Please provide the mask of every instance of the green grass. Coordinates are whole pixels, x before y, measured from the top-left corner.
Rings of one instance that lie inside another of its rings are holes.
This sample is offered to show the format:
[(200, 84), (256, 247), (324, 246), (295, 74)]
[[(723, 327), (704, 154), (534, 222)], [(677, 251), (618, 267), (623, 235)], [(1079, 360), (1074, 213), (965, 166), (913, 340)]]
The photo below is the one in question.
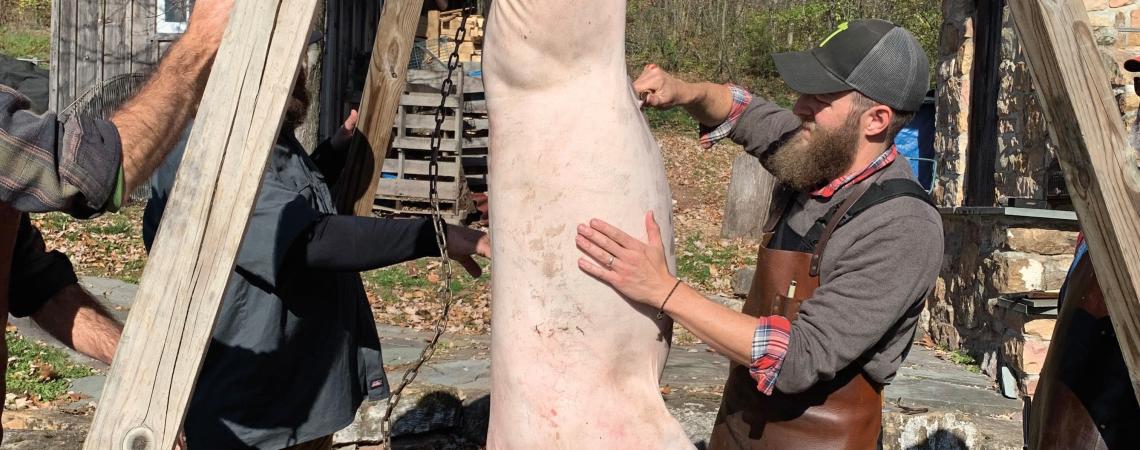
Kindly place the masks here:
[(649, 125), (654, 129), (666, 129), (680, 131), (695, 132), (698, 128), (698, 122), (682, 108), (674, 108), (667, 110), (660, 110), (648, 107), (643, 110), (645, 112)]
[[(392, 298), (394, 293), (418, 290), (428, 291), (430, 295), (434, 295), (435, 290), (438, 285), (428, 279), (428, 274), (438, 269), (429, 270), (428, 265), (434, 262), (436, 258), (425, 258), (415, 261), (362, 273), (362, 278), (370, 289), (382, 298)], [(474, 289), (478, 283), (486, 282), (489, 277), (487, 271), (489, 264), (487, 260), (476, 258), (485, 273), (478, 279), (473, 279), (456, 263), (452, 263), (453, 274), (450, 286), (453, 293), (457, 294)]]
[(46, 64), (50, 57), (50, 29), (38, 29), (12, 28), (5, 26), (0, 26), (0, 54), (18, 58), (37, 58)]
[(108, 215), (108, 220), (88, 227), (88, 230), (92, 233), (100, 235), (108, 235), (129, 236), (136, 232), (137, 225), (133, 223), (131, 218), (125, 215), (115, 214)]
[(679, 277), (690, 282), (705, 285), (713, 281), (712, 266), (725, 269), (726, 273), (719, 273), (719, 277), (732, 276), (726, 272), (732, 265), (738, 254), (732, 248), (706, 243), (704, 237), (699, 234), (693, 234), (685, 237), (677, 257), (677, 272)]
[(72, 380), (92, 375), (96, 372), (92, 368), (71, 362), (63, 351), (41, 343), (31, 341), (14, 333), (5, 333), (9, 354), (6, 378), (7, 392), (18, 395), (26, 395), (45, 401), (55, 400), (66, 394)]
[(947, 352), (947, 360), (953, 363), (963, 366), (968, 371), (974, 373), (981, 373), (980, 365), (977, 362), (973, 357), (961, 350), (950, 350), (943, 348), (941, 349)]

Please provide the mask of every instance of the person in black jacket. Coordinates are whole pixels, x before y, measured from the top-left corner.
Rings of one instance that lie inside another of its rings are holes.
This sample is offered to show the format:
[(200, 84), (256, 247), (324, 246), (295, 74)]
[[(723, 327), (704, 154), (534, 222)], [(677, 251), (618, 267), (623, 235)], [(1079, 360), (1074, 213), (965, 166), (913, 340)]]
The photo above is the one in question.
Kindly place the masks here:
[[(241, 246), (187, 414), (184, 431), (188, 448), (330, 448), (333, 433), (351, 423), (363, 399), (381, 400), (389, 394), (376, 327), (359, 273), (422, 257), (439, 255), (434, 225), (429, 218), (399, 219), (337, 215), (330, 190), (344, 163), (347, 139), (333, 139), (324, 143), (310, 156), (292, 134), (307, 106), (302, 89), (295, 90), (278, 143), (271, 154), (244, 241)], [(477, 278), (481, 272), (471, 255), (490, 256), (490, 242), (486, 233), (464, 227), (446, 224), (447, 253)], [(152, 197), (144, 214), (144, 240), (149, 250), (153, 242), (183, 149), (177, 148), (152, 181)], [(342, 129), (342, 137), (351, 135), (355, 114)], [(172, 241), (162, 241), (157, 245), (178, 245)], [(304, 86), (302, 75), (296, 85)]]

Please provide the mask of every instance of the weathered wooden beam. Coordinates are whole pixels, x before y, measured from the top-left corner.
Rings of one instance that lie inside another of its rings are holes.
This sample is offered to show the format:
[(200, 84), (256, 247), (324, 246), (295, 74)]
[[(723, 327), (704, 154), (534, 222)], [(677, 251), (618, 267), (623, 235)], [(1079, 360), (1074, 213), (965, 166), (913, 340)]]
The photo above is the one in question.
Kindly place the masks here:
[(380, 177), (381, 167), (385, 158), (400, 98), (405, 89), (407, 70), (423, 0), (390, 0), (385, 2), (377, 29), (360, 107), (357, 131), (351, 145), (346, 165), (334, 192), (335, 201), (339, 212), (365, 216), (371, 215), (373, 201)]
[(134, 449), (169, 450), (174, 445), (211, 333), (260, 185), (269, 154), (277, 138), (317, 0), (237, 1), (211, 73), (174, 189), (170, 204), (154, 245), (84, 448), (95, 450), (127, 448)]
[(1088, 24), (1087, 14), (1081, 0), (1010, 0), (1016, 30), (1024, 47), (1036, 88), (1080, 223), (1089, 244), (1095, 270), (1105, 298), (1135, 392), (1140, 397), (1140, 227), (1140, 170), (1135, 151), (1130, 147), (1117, 105), (1109, 88), (1109, 78)]

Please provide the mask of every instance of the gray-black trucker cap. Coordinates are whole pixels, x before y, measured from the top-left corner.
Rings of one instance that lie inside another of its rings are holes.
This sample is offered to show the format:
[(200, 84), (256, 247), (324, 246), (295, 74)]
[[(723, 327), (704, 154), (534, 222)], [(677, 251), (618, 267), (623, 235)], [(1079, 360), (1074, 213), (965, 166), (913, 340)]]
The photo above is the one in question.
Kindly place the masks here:
[(887, 21), (876, 19), (862, 19), (843, 23), (817, 47), (807, 51), (772, 54), (776, 67), (782, 78), (791, 89), (803, 94), (826, 94), (850, 90), (855, 90), (876, 101), (901, 111), (918, 111), (929, 87), (929, 65), (927, 57), (916, 38), (907, 30)]

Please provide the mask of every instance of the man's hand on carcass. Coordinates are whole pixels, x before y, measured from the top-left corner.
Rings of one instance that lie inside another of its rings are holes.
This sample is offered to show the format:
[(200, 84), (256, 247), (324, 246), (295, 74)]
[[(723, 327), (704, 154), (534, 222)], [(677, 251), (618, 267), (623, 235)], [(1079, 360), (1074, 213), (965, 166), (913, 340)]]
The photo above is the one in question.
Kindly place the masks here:
[(704, 82), (688, 83), (673, 76), (655, 64), (647, 64), (641, 74), (633, 83), (633, 90), (643, 102), (642, 107), (649, 106), (661, 109), (668, 109), (680, 105), (701, 124), (710, 127), (715, 127), (726, 121), (733, 105), (733, 94), (727, 85)]
[(481, 231), (458, 225), (446, 224), (445, 229), (447, 244), (447, 256), (457, 262), (473, 277), (481, 277), (482, 269), (471, 255), (479, 255), (487, 258), (491, 258), (491, 243), (489, 235)]
[(589, 224), (578, 224), (576, 244), (590, 258), (580, 258), (578, 263), (581, 270), (605, 282), (631, 300), (656, 307), (661, 303), (677, 280), (669, 271), (660, 229), (651, 212), (647, 212), (645, 219), (648, 242), (639, 241), (621, 230), (599, 219), (592, 219)]
[(643, 102), (642, 106), (649, 106), (660, 109), (667, 109), (677, 106), (682, 106), (690, 101), (687, 83), (677, 79), (655, 64), (647, 64), (640, 75), (633, 83), (633, 90)]

